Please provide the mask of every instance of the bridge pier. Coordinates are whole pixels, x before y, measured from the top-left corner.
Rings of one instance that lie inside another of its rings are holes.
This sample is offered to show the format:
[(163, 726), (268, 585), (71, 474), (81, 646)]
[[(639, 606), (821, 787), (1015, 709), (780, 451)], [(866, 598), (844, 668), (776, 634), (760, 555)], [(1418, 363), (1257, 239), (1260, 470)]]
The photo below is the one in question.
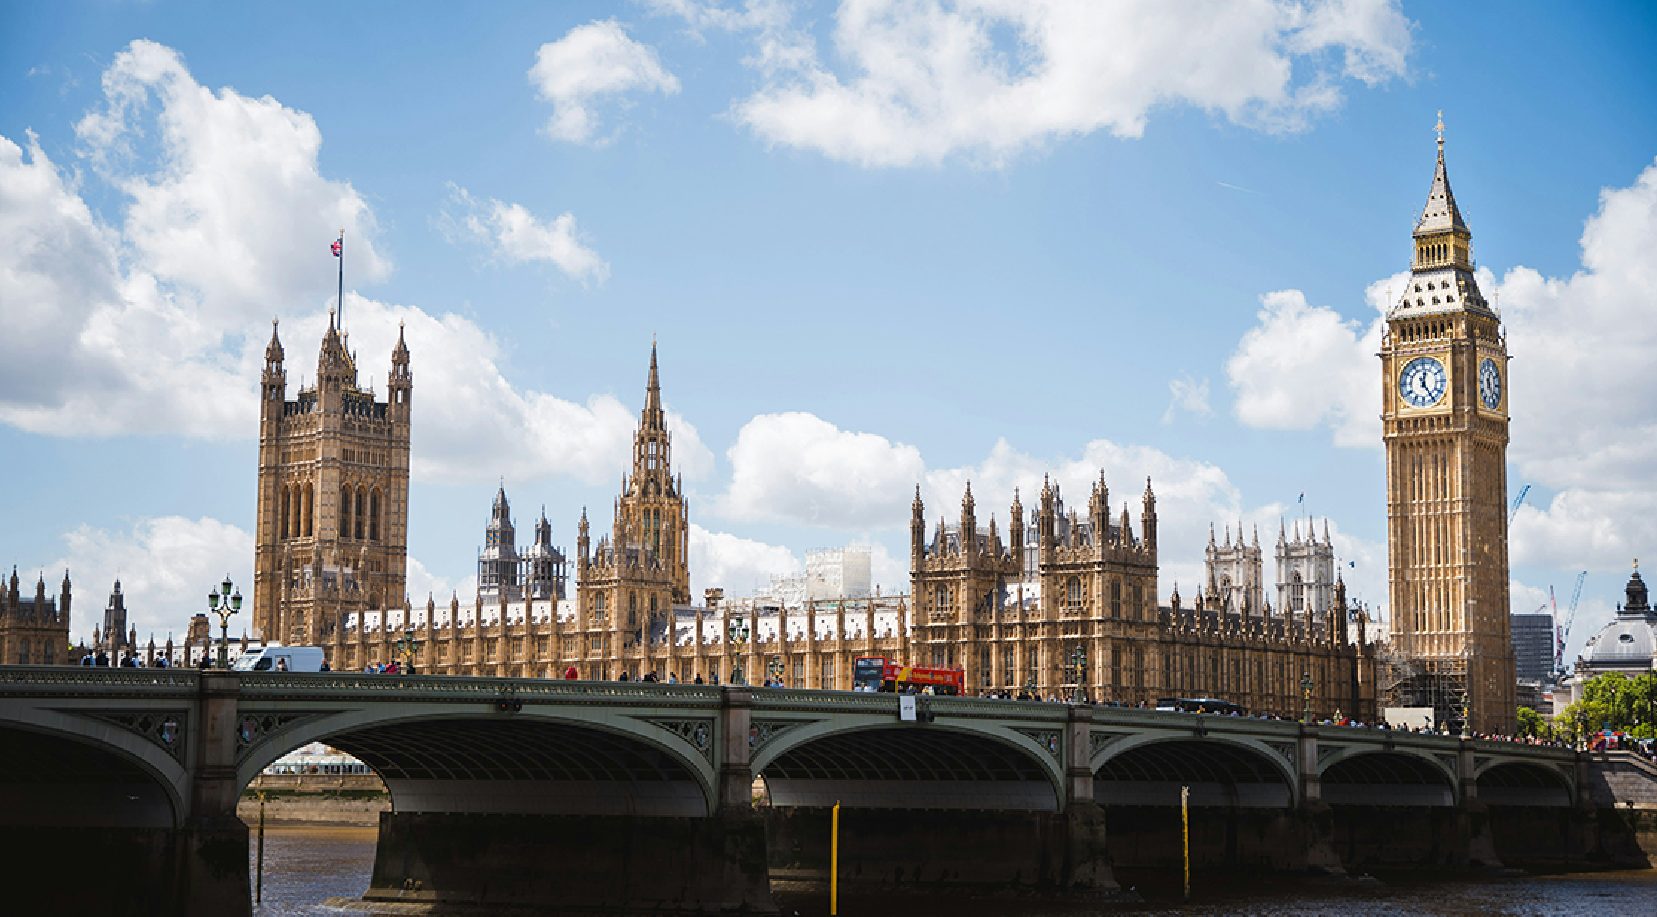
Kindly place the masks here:
[(201, 721), (191, 752), (195, 762), (195, 777), (191, 785), (190, 815), (177, 833), (181, 902), (179, 912), (187, 915), (238, 915), (250, 913), (250, 897), (248, 831), (235, 812), (241, 789), (237, 774), (239, 677), (227, 672), (203, 672), (199, 689)]
[(372, 879), (364, 900), (375, 902), (411, 902), (452, 905), (556, 908), (559, 914), (775, 914), (766, 881), (764, 824), (756, 818), (715, 816), (686, 818), (588, 815), (519, 815), (486, 813), (382, 812)]

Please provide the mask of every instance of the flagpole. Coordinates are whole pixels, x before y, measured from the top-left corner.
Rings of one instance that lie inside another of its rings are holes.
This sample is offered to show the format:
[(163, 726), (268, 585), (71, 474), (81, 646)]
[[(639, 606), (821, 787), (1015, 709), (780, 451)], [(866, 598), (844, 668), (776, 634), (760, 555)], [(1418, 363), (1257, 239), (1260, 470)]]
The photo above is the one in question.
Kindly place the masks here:
[(339, 237), (340, 250), (338, 260), (338, 292), (337, 299), (339, 315), (339, 323), (342, 330), (344, 326), (343, 311), (343, 240), (344, 230), (342, 226)]

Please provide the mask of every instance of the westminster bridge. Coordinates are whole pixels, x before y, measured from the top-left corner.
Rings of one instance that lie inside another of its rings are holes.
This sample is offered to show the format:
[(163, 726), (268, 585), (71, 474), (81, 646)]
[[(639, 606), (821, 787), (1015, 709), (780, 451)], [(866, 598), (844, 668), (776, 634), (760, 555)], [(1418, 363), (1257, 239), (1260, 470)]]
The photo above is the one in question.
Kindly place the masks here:
[(1591, 797), (1588, 758), (1566, 749), (1256, 719), (975, 698), (920, 697), (906, 714), (897, 695), (740, 687), (519, 679), (0, 666), (0, 815), (12, 853), (0, 860), (7, 896), (72, 913), (248, 913), (248, 830), (235, 815), (238, 796), (265, 766), (300, 745), (321, 740), (364, 760), (390, 790), (367, 899), (415, 902), (537, 905), (606, 912), (773, 913), (770, 880), (827, 881), (830, 807), (841, 803), (840, 883), (917, 890), (989, 887), (1063, 896), (1109, 896), (1121, 875), (1180, 863), (1179, 793), (1189, 787), (1192, 862), (1199, 867), (1331, 871), (1389, 865), (1563, 864), (1616, 858)]

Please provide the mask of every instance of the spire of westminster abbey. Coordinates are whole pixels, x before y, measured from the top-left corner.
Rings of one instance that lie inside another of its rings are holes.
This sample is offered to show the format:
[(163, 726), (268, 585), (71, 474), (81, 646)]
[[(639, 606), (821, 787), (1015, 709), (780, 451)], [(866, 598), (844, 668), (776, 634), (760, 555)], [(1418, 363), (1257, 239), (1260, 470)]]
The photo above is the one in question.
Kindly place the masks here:
[(1386, 450), (1392, 647), (1400, 658), (1385, 686), (1394, 704), (1433, 707), (1440, 722), (1462, 722), (1476, 732), (1510, 734), (1515, 714), (1514, 663), (1510, 638), (1505, 450), (1508, 442), (1507, 352), (1500, 320), (1477, 286), (1470, 234), (1451, 189), (1445, 165), (1443, 123), (1439, 118), (1437, 159), (1428, 197), (1415, 229), (1411, 275), (1401, 296), (1390, 305), (1383, 344), (1383, 434)]

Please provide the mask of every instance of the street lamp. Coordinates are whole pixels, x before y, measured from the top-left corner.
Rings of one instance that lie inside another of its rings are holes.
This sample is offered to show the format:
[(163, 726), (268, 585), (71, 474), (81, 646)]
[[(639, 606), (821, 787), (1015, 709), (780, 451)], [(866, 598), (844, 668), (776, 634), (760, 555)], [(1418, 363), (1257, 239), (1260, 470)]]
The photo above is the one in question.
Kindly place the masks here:
[(784, 663), (780, 657), (772, 657), (767, 665), (767, 672), (773, 682), (780, 684), (782, 676), (784, 672)]
[(405, 624), (403, 632), (395, 645), (397, 652), (404, 658), (404, 664), (400, 674), (409, 674), (412, 667), (414, 653), (419, 647), (421, 642), (415, 636), (413, 624)]
[(1300, 684), (1303, 696), (1303, 723), (1311, 723), (1311, 699), (1314, 683), (1308, 671), (1304, 671)]
[(208, 610), (219, 617), (221, 628), (221, 640), (218, 656), (218, 668), (228, 668), (227, 648), (228, 644), (228, 619), (241, 609), (243, 599), (238, 588), (233, 592), (234, 586), (228, 574), (217, 589), (208, 592)]
[(747, 622), (741, 619), (732, 619), (728, 625), (728, 637), (731, 642), (746, 642), (750, 634), (750, 628)]
[(1461, 734), (1462, 739), (1471, 737), (1470, 728), (1470, 696), (1468, 691), (1464, 689), (1461, 698), (1461, 711), (1462, 715)]

